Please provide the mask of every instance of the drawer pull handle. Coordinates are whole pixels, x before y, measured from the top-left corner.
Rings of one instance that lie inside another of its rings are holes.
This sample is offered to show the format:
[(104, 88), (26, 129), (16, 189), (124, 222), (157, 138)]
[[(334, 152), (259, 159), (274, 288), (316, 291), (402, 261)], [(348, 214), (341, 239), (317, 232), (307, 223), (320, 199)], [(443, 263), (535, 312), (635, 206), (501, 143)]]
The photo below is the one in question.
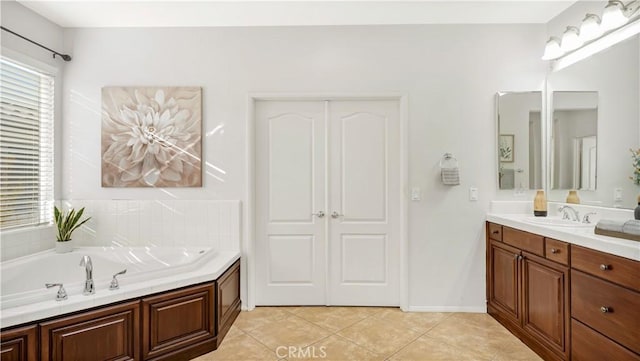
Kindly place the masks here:
[(555, 254), (559, 253), (559, 250), (554, 248), (551, 248), (551, 253), (553, 254)]
[(604, 271), (609, 270), (611, 269), (610, 265), (602, 264), (600, 266), (600, 270)]
[(501, 233), (497, 230), (495, 230), (491, 232), (493, 233), (491, 234), (497, 234)]
[(608, 313), (612, 312), (610, 308), (605, 306), (602, 306), (600, 309), (602, 313)]

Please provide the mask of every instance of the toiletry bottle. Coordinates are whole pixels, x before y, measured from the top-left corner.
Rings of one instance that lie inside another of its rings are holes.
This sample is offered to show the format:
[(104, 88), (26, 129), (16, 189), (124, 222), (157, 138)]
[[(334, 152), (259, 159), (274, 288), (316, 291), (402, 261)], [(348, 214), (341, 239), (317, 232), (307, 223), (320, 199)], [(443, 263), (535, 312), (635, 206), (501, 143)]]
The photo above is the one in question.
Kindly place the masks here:
[(538, 217), (546, 217), (547, 215), (547, 202), (544, 190), (538, 190), (534, 198), (534, 215)]
[(568, 195), (566, 199), (566, 203), (575, 204), (580, 204), (580, 199), (578, 195), (576, 190), (570, 190)]
[(635, 209), (634, 213), (634, 217), (636, 220), (640, 220), (640, 194), (637, 198), (637, 202), (638, 204), (636, 208)]

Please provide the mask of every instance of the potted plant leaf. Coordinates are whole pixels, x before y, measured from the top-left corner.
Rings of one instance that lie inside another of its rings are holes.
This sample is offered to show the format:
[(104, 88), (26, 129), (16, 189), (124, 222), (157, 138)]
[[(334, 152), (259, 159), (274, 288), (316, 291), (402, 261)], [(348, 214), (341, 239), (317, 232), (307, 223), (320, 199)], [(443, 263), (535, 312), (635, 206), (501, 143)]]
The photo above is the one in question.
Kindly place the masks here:
[(56, 253), (67, 253), (72, 251), (73, 245), (71, 236), (74, 231), (92, 218), (90, 217), (80, 220), (84, 212), (84, 207), (76, 212), (73, 208), (66, 212), (61, 212), (58, 208), (54, 206), (54, 219), (57, 227), (56, 242)]

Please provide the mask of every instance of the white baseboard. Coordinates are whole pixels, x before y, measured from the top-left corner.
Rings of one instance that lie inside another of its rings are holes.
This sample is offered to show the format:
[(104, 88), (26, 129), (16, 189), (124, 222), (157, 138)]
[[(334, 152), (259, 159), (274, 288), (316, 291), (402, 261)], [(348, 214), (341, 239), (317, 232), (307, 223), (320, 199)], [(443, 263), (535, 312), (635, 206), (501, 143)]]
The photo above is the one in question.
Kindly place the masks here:
[(474, 313), (487, 313), (487, 309), (486, 306), (410, 306), (404, 311), (411, 312), (451, 312)]

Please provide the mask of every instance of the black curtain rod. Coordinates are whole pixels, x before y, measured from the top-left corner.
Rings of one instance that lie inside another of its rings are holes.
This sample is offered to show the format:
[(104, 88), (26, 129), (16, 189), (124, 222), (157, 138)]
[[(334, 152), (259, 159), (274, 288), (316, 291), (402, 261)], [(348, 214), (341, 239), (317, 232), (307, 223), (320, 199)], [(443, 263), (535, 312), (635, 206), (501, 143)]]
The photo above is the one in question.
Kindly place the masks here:
[(29, 42), (49, 51), (49, 52), (53, 53), (53, 57), (54, 59), (57, 55), (61, 57), (64, 61), (71, 61), (72, 57), (71, 56), (67, 54), (63, 54), (53, 50), (41, 44), (23, 36), (13, 31), (2, 26), (0, 26), (0, 29), (10, 33)]

